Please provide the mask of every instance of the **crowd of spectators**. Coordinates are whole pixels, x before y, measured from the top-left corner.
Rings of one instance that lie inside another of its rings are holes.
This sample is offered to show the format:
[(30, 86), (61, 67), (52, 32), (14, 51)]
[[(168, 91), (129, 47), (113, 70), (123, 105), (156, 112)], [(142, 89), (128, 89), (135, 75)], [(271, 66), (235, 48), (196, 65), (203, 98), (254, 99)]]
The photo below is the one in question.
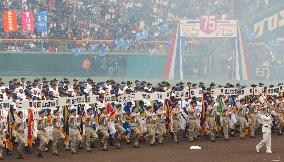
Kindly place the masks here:
[[(8, 9), (17, 11), (18, 23), (20, 20), (20, 14), (22, 10), (32, 10), (35, 16), (40, 11), (48, 11), (48, 31), (45, 33), (24, 33), (21, 28), (21, 24), (19, 23), (19, 32), (11, 33), (3, 33), (3, 25), (0, 28), (0, 38), (18, 39), (22, 38), (33, 39), (55, 39), (78, 40), (112, 40), (108, 43), (70, 42), (63, 42), (41, 41), (40, 43), (30, 42), (0, 42), (1, 49), (17, 50), (21, 51), (27, 49), (31, 50), (50, 51), (64, 51), (79, 47), (84, 51), (98, 51), (98, 46), (104, 48), (108, 51), (134, 51), (139, 50), (149, 52), (155, 52), (166, 53), (168, 47), (168, 43), (175, 27), (175, 21), (180, 18), (189, 19), (197, 19), (202, 15), (211, 14), (215, 15), (220, 19), (228, 19), (241, 17), (248, 12), (253, 13), (271, 6), (272, 0), (251, 0), (249, 1), (237, 0), (160, 0), (67, 0), (2, 0), (0, 3), (0, 12)], [(150, 41), (163, 41), (159, 43), (151, 43)], [(2, 25), (3, 23), (2, 15), (0, 21)], [(141, 41), (149, 41), (146, 43), (141, 43)], [(141, 32), (143, 36), (137, 36)], [(249, 8), (247, 12), (245, 8)], [(35, 22), (37, 21), (36, 16), (35, 17)]]

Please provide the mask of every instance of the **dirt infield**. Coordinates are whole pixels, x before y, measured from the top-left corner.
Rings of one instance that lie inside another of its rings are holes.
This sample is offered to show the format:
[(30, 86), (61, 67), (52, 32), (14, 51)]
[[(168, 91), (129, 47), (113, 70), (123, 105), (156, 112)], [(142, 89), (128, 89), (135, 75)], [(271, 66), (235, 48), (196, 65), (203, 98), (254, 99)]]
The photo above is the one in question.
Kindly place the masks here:
[[(17, 160), (15, 154), (11, 156), (4, 155), (4, 160), (10, 162), (24, 161), (29, 162), (284, 162), (284, 136), (279, 136), (273, 135), (272, 140), (272, 148), (273, 154), (266, 154), (264, 149), (261, 153), (256, 153), (255, 146), (261, 139), (260, 134), (256, 139), (250, 139), (250, 138), (242, 140), (237, 137), (233, 138), (229, 141), (225, 141), (222, 139), (218, 139), (215, 143), (203, 140), (191, 143), (184, 139), (180, 139), (179, 143), (168, 142), (164, 145), (153, 146), (149, 146), (146, 144), (142, 144), (140, 148), (135, 149), (128, 145), (123, 145), (123, 149), (117, 151), (114, 147), (110, 146), (108, 152), (101, 151), (100, 147), (95, 148), (92, 153), (88, 153), (83, 150), (78, 150), (79, 154), (74, 155), (62, 149), (59, 157), (55, 157), (49, 152), (44, 152), (44, 158), (36, 158), (36, 150), (30, 155), (25, 155), (25, 160)], [(200, 150), (191, 150), (188, 148), (192, 145), (197, 145), (203, 148)]]

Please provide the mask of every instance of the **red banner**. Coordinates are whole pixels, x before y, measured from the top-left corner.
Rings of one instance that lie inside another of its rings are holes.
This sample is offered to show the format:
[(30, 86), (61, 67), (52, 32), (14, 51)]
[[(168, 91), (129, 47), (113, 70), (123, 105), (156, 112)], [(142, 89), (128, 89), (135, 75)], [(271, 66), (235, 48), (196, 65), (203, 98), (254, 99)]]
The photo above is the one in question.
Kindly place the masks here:
[(3, 20), (4, 24), (4, 32), (17, 32), (18, 30), (17, 19), (16, 15), (16, 11), (14, 10), (5, 10), (4, 13), (4, 20), (3, 18), (4, 22)]
[(21, 21), (23, 29), (23, 32), (34, 32), (34, 18), (33, 13), (30, 9), (30, 11), (22, 11), (21, 16)]

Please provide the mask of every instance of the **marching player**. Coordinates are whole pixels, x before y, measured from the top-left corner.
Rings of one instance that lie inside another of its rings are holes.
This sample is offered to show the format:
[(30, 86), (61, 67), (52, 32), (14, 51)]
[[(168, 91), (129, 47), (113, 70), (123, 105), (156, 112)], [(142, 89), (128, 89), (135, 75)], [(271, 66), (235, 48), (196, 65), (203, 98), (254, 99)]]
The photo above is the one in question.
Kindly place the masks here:
[(166, 118), (164, 108), (162, 104), (158, 107), (160, 108), (156, 111), (157, 120), (156, 121), (156, 129), (158, 136), (157, 135), (158, 141), (159, 143), (163, 145), (164, 144), (163, 139), (164, 134), (166, 134), (165, 121)]
[(214, 101), (212, 100), (210, 101), (209, 101), (208, 105), (209, 105), (206, 113), (207, 117), (208, 130), (208, 134), (211, 141), (215, 141), (215, 137), (214, 128), (216, 125), (215, 119), (217, 112), (217, 108), (215, 104), (214, 106)]
[(239, 107), (238, 112), (239, 119), (240, 129), (240, 138), (243, 139), (245, 138), (245, 129), (248, 128), (248, 122), (246, 118), (247, 114), (248, 116), (248, 112), (247, 105), (245, 103), (245, 99), (242, 99), (241, 98)]
[(189, 130), (189, 140), (190, 142), (194, 141), (194, 138), (198, 139), (197, 138), (198, 132), (200, 129), (200, 125), (199, 120), (197, 114), (198, 114), (198, 110), (196, 106), (196, 101), (191, 101), (191, 105), (189, 109), (188, 114)]
[(103, 149), (101, 150), (105, 151), (108, 151), (107, 147), (107, 143), (109, 138), (108, 127), (109, 115), (107, 113), (106, 107), (105, 109), (104, 107), (101, 109), (102, 113), (99, 118), (99, 127), (100, 133), (101, 133), (103, 137), (101, 141), (102, 145), (103, 143)]
[(257, 120), (260, 108), (260, 103), (258, 103), (258, 99), (256, 97), (253, 101), (253, 102), (250, 106), (250, 122), (251, 120), (250, 127), (250, 136), (251, 138), (255, 138), (255, 130), (258, 126), (259, 122), (258, 124), (258, 120)]
[(284, 126), (284, 102), (282, 94), (281, 96), (280, 94), (277, 101), (276, 99), (275, 114), (275, 118), (276, 118), (279, 129), (278, 134), (280, 135), (282, 134), (282, 130)]
[(188, 137), (188, 114), (189, 102), (189, 98), (187, 98), (184, 100), (179, 101), (179, 102), (181, 106), (181, 129), (183, 132), (183, 137), (186, 138)]
[(59, 156), (58, 151), (58, 142), (60, 138), (62, 139), (66, 138), (65, 137), (61, 131), (62, 119), (61, 117), (58, 109), (57, 109), (53, 111), (53, 119), (52, 123), (53, 127), (52, 131), (53, 143), (52, 147), (53, 153), (53, 155)]
[(180, 111), (180, 107), (178, 103), (176, 103), (174, 108), (172, 109), (171, 114), (173, 125), (173, 137), (174, 143), (178, 143), (178, 132), (181, 127), (180, 118), (181, 120)]
[(39, 113), (39, 116), (37, 126), (38, 132), (38, 136), (40, 143), (39, 147), (39, 151), (37, 155), (38, 157), (42, 158), (43, 156), (42, 157), (42, 152), (43, 152), (48, 142), (47, 139), (47, 134), (45, 130), (47, 125), (46, 120), (46, 118), (44, 118), (44, 110), (41, 110), (37, 113)]
[(115, 144), (116, 142), (116, 148), (119, 149), (121, 148), (121, 144), (120, 144), (123, 137), (126, 131), (123, 127), (123, 122), (125, 121), (124, 114), (125, 116), (125, 112), (122, 110), (122, 106), (123, 105), (119, 104), (115, 107), (117, 107), (117, 109), (115, 113), (115, 129), (117, 130), (116, 135), (115, 142), (116, 140)]
[(223, 107), (221, 115), (222, 115), (222, 126), (224, 137), (224, 139), (228, 141), (229, 139), (228, 140), (229, 128), (229, 121), (230, 111), (229, 100), (227, 99), (223, 102), (225, 102), (225, 105)]
[(24, 128), (23, 113), (24, 112), (20, 111), (17, 114), (16, 118), (15, 116), (15, 124), (16, 126), (13, 134), (15, 135), (18, 142), (19, 143), (17, 151), (18, 151), (18, 157), (16, 158), (20, 159), (24, 159), (23, 154), (23, 149), (26, 143), (24, 137)]
[(140, 112), (139, 114), (138, 109), (139, 108), (135, 107), (132, 112), (130, 116), (130, 123), (134, 136), (134, 142), (133, 147), (138, 148), (139, 146), (139, 139), (140, 139), (142, 135), (142, 131), (140, 125), (139, 126), (140, 120)]
[(85, 124), (86, 141), (86, 151), (88, 152), (92, 152), (90, 147), (91, 145), (91, 137), (93, 137), (96, 141), (98, 138), (98, 136), (96, 132), (93, 128), (92, 125), (93, 127), (94, 121), (94, 117), (92, 113), (93, 109), (92, 108), (88, 108), (87, 111), (86, 117), (84, 122)]
[(4, 118), (2, 117), (2, 113), (0, 110), (1, 115), (0, 113), (0, 160), (3, 160), (3, 153), (2, 155), (3, 149), (3, 142), (4, 128)]
[(79, 120), (77, 115), (76, 114), (76, 109), (72, 109), (71, 111), (71, 115), (69, 119), (70, 130), (71, 144), (71, 153), (73, 154), (77, 154), (76, 149), (76, 144), (80, 142), (81, 142), (82, 138), (80, 135), (80, 133), (78, 127), (79, 122), (77, 121)]
[(153, 146), (155, 145), (155, 139), (156, 133), (155, 129), (156, 115), (154, 111), (154, 109), (151, 105), (150, 107), (149, 105), (148, 110), (146, 113), (146, 124), (148, 133), (146, 137), (148, 138), (149, 142), (150, 145)]
[(271, 132), (272, 120), (271, 116), (268, 111), (264, 109), (266, 108), (262, 108), (262, 114), (260, 116), (262, 124), (262, 128), (263, 138), (260, 143), (256, 146), (256, 151), (259, 152), (263, 145), (266, 145), (266, 153), (270, 154), (272, 153), (271, 148)]

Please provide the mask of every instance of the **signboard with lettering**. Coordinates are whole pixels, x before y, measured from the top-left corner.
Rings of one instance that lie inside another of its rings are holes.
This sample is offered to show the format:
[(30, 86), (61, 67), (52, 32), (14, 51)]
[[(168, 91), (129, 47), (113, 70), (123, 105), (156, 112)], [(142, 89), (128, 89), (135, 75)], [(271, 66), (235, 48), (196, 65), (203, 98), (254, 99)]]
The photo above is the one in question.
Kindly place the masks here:
[(212, 15), (201, 16), (200, 20), (181, 20), (180, 25), (180, 35), (183, 37), (237, 37), (237, 28), (238, 24), (237, 20), (216, 20), (216, 17)]

